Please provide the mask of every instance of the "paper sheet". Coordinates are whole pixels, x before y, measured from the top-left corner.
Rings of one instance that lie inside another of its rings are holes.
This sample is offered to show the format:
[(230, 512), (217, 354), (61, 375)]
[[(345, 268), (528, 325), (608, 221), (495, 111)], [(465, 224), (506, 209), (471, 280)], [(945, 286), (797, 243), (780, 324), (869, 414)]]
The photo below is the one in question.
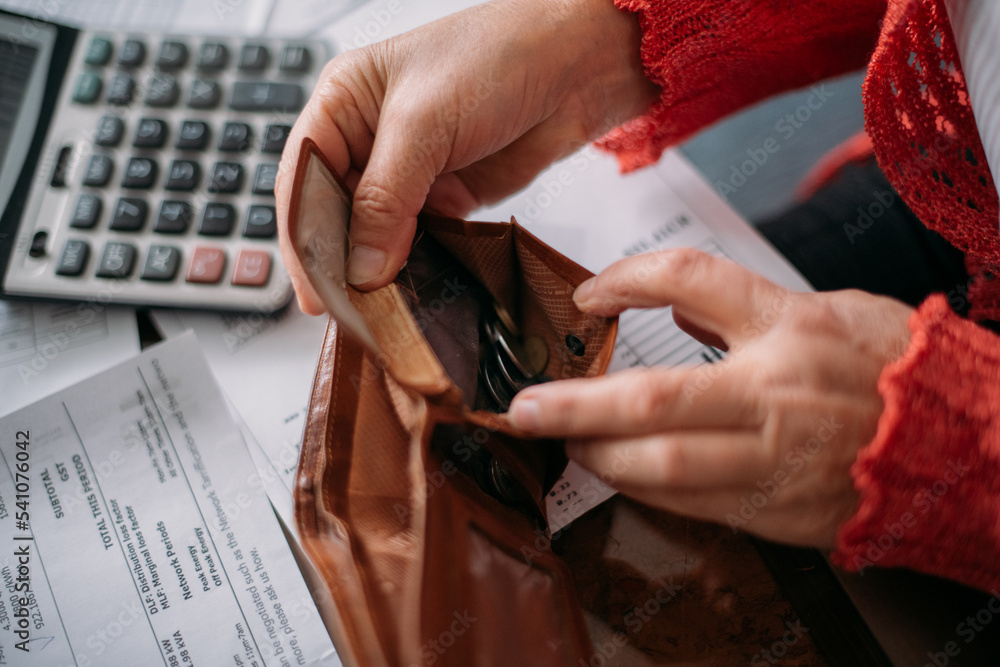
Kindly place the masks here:
[(53, 304), (24, 301), (0, 301), (0, 417), (132, 356), (140, 350), (134, 310), (127, 308), (110, 308), (98, 303)]
[(312, 381), (328, 318), (306, 316), (294, 303), (273, 318), (259, 313), (222, 315), (214, 313), (186, 311), (152, 311), (153, 321), (165, 337), (172, 338), (190, 329), (195, 332), (213, 373), (245, 426), (244, 434), (256, 467), (256, 476), (250, 483), (263, 485), (276, 509), (289, 527), (293, 526), (292, 490)]
[(245, 485), (253, 466), (193, 335), (148, 349), (144, 354), (0, 420), (0, 538), (5, 556), (0, 574), (6, 590), (0, 601), (0, 651), (9, 665), (285, 665), (340, 664), (328, 635), (268, 502)]
[[(688, 246), (739, 262), (777, 283), (796, 290), (812, 290), (799, 273), (725, 203), (677, 151), (667, 152), (656, 166), (621, 176), (615, 160), (590, 146), (544, 171), (526, 190), (494, 206), (475, 211), (469, 218), (488, 221), (509, 219), (511, 215), (550, 245), (595, 273), (622, 257), (656, 249)], [(722, 359), (722, 353), (691, 338), (675, 325), (669, 309), (627, 311), (622, 315), (611, 371), (639, 365), (650, 366), (701, 365)], [(614, 494), (612, 488), (572, 462), (547, 499), (550, 528), (555, 532)]]
[(112, 30), (183, 34), (256, 35), (264, 31), (275, 0), (31, 0), (0, 0), (0, 7), (46, 21), (85, 28)]

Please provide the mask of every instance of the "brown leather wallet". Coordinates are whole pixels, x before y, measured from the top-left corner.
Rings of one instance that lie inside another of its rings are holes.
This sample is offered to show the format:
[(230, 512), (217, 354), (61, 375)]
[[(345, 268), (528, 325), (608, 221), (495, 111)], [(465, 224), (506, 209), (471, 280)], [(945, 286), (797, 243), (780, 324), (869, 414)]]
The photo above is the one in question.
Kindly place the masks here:
[(556, 379), (604, 374), (612, 355), (618, 320), (581, 314), (571, 299), (575, 287), (592, 274), (552, 249), (516, 223), (468, 222), (424, 212), (408, 262), (392, 285), (364, 294), (344, 282), (351, 203), (349, 192), (315, 145), (308, 138), (303, 144), (295, 174), (288, 221), (290, 237), (312, 283), (332, 315), (315, 377), (295, 488), (295, 516), (302, 543), (337, 610), (327, 622), (344, 664), (387, 666), (436, 665), (488, 666), (589, 664), (593, 650), (567, 571), (558, 556), (534, 548), (540, 537), (548, 538), (544, 499), (566, 464), (562, 442), (529, 439), (512, 427), (504, 414), (484, 407), (481, 322), (487, 307), (509, 313), (513, 328), (546, 344), (545, 376)]

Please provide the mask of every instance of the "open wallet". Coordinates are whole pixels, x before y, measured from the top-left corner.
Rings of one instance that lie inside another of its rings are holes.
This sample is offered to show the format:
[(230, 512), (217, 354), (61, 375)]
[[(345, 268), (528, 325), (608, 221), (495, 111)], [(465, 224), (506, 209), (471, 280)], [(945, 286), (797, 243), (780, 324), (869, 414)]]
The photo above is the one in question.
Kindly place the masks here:
[(567, 463), (562, 442), (529, 438), (512, 427), (504, 414), (514, 394), (525, 386), (551, 380), (604, 374), (612, 356), (618, 320), (582, 314), (571, 301), (575, 287), (592, 275), (515, 223), (469, 222), (423, 212), (408, 261), (392, 285), (365, 294), (346, 285), (351, 194), (316, 146), (306, 138), (296, 167), (288, 219), (289, 235), (311, 283), (332, 315), (314, 380), (295, 488), (295, 517), (302, 543), (337, 612), (326, 620), (344, 664), (366, 666), (456, 665), (477, 667), (518, 665), (573, 666), (588, 664), (594, 652), (566, 566), (555, 554), (527, 548), (548, 533), (544, 499)]

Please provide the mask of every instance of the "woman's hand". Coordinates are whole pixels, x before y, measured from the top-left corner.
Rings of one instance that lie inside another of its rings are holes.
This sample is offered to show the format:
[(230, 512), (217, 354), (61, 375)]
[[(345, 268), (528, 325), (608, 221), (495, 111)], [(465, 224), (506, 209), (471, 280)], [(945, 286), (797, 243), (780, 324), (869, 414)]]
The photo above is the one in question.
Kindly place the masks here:
[(391, 282), (408, 255), (419, 210), (426, 204), (446, 214), (461, 216), (479, 205), (497, 201), (527, 185), (547, 165), (644, 110), (657, 96), (657, 88), (643, 76), (639, 55), (640, 33), (636, 17), (616, 9), (610, 0), (564, 0), (540, 3), (529, 0), (497, 0), (442, 19), (393, 39), (338, 56), (324, 68), (321, 81), (291, 132), (280, 168), (276, 194), (282, 252), (304, 311), (319, 314), (323, 307), (306, 280), (287, 238), (287, 214), (294, 167), (302, 140), (310, 136), (354, 191), (348, 282), (366, 290)]
[(697, 340), (729, 350), (723, 362), (696, 368), (650, 369), (623, 372), (596, 379), (571, 380), (528, 388), (516, 397), (509, 413), (515, 425), (537, 434), (569, 437), (568, 455), (624, 493), (646, 503), (690, 516), (727, 524), (773, 540), (820, 547), (832, 547), (838, 527), (854, 513), (858, 500), (849, 471), (859, 449), (872, 440), (883, 406), (876, 384), (883, 367), (903, 354), (909, 339), (907, 321), (912, 309), (894, 300), (857, 291), (802, 293), (788, 291), (728, 261), (685, 249), (640, 255), (620, 261), (578, 289), (574, 298), (581, 311), (611, 316), (629, 308), (673, 307), (674, 321)]

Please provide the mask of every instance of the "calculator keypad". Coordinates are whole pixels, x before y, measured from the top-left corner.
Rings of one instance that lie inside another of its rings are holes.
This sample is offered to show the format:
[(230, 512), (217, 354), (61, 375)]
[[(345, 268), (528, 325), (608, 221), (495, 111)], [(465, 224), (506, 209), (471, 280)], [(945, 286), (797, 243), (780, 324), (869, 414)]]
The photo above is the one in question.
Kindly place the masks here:
[[(253, 39), (139, 36), (82, 33), (66, 76), (67, 86), (49, 132), (49, 172), (44, 179), (41, 208), (55, 211), (56, 226), (38, 224), (25, 255), (48, 264), (48, 287), (4, 284), (14, 293), (85, 298), (101, 295), (121, 302), (247, 309), (285, 304), (293, 293), (278, 251), (274, 189), (279, 160), (292, 127), (328, 55), (324, 45), (262, 38)], [(46, 202), (55, 197), (61, 202), (58, 211)]]

